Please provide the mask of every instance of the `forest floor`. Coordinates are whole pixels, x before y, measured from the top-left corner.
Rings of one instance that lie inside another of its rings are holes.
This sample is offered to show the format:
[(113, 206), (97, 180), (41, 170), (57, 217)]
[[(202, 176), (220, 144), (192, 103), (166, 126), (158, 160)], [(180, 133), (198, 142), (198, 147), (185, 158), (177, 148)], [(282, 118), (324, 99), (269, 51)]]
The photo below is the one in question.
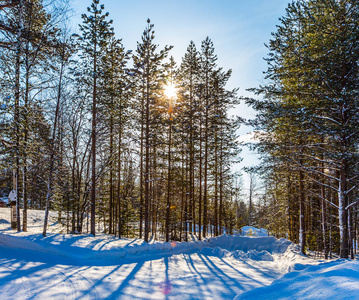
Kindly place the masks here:
[(0, 281), (1, 299), (182, 299), (281, 299), (359, 299), (359, 265), (357, 261), (341, 260), (334, 260), (330, 262), (308, 258), (302, 255), (296, 245), (284, 239), (276, 239), (272, 237), (249, 237), (224, 235), (219, 237), (188, 243), (168, 243), (152, 241), (147, 243), (139, 239), (117, 239), (108, 235), (74, 235), (57, 233), (60, 229), (53, 214), (48, 237), (41, 236), (43, 211), (29, 211), (29, 232), (17, 232), (10, 229), (10, 212), (8, 208), (0, 208)]

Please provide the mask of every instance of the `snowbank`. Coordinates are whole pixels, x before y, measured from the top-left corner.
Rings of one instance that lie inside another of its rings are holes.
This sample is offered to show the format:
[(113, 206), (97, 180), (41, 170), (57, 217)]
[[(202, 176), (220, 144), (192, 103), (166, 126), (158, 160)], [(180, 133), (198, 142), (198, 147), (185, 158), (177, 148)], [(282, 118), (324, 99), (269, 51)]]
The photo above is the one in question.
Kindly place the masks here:
[[(267, 236), (267, 231), (250, 227), (244, 228), (243, 233), (247, 232), (246, 236), (236, 235), (224, 235), (199, 241), (176, 243), (170, 243), (151, 241), (147, 243), (140, 239), (119, 239), (109, 235), (75, 235), (58, 233), (65, 227), (57, 223), (57, 213), (53, 214), (50, 219), (50, 229), (46, 238), (42, 236), (43, 211), (29, 211), (29, 232), (17, 232), (9, 229), (9, 209), (0, 209), (0, 251), (2, 258), (0, 265), (0, 286), (2, 286), (2, 299), (27, 299), (31, 297), (41, 299), (119, 299), (163, 299), (163, 295), (170, 295), (169, 299), (231, 299), (240, 293), (240, 297), (247, 297), (244, 292), (268, 285), (288, 272), (300, 270), (318, 262), (301, 255), (298, 246), (286, 240)], [(259, 295), (255, 294), (252, 299), (257, 299)], [(22, 268), (26, 268), (26, 273), (22, 272)]]
[(284, 253), (288, 247), (294, 243), (284, 239), (277, 239), (273, 237), (262, 237), (256, 238), (237, 236), (232, 236), (222, 235), (222, 236), (211, 238), (208, 241), (210, 247), (220, 246), (222, 248), (231, 251), (241, 250), (242, 251), (247, 252), (251, 250), (262, 251), (267, 251), (271, 253)]
[(235, 259), (242, 260), (248, 259), (262, 261), (274, 261), (274, 259), (272, 255), (267, 251), (263, 250), (264, 251), (250, 250), (246, 252), (240, 250), (232, 251), (225, 250), (217, 246), (214, 248), (207, 247), (201, 250), (200, 253), (201, 254), (208, 256), (215, 256), (220, 258), (227, 257), (234, 257)]
[(333, 262), (323, 263), (316, 266), (311, 266), (299, 271), (294, 271), (285, 275), (281, 278), (275, 281), (269, 286), (256, 289), (250, 291), (239, 295), (234, 299), (238, 300), (263, 299), (359, 299), (359, 261), (338, 260)]
[[(287, 241), (266, 237), (259, 238), (230, 236), (221, 236), (204, 241), (184, 243), (163, 243), (155, 242), (147, 243), (138, 239), (119, 239), (103, 235), (96, 236), (84, 235), (50, 234), (44, 238), (41, 234), (25, 233), (17, 233), (13, 231), (0, 231), (0, 285), (2, 289), (2, 299), (106, 299), (180, 299), (184, 300), (197, 299), (233, 299), (238, 293), (268, 285), (287, 272), (281, 265), (298, 263), (305, 259), (308, 264), (312, 261), (293, 252), (293, 245)], [(281, 261), (280, 257), (288, 257), (289, 261)], [(292, 261), (290, 255), (295, 256)]]
[[(175, 254), (198, 252), (207, 255), (221, 257), (231, 257), (238, 260), (275, 261), (278, 255), (287, 255), (289, 260), (293, 260), (293, 256), (298, 255), (298, 251), (292, 243), (284, 239), (279, 240), (273, 237), (269, 237), (266, 230), (247, 226), (242, 228), (242, 233), (247, 236), (236, 235), (232, 236), (228, 235), (205, 239), (203, 241), (185, 242), (180, 243), (174, 242), (170, 243), (153, 241), (147, 243), (140, 239), (119, 239), (109, 235), (98, 235), (94, 237), (90, 235), (75, 235), (59, 233), (62, 225), (57, 223), (57, 213), (53, 211), (50, 217), (50, 229), (47, 237), (42, 237), (43, 215), (44, 211), (28, 210), (29, 232), (17, 232), (9, 229), (10, 210), (6, 208), (0, 208), (0, 245), (43, 253), (53, 254), (82, 262), (90, 259), (92, 263), (101, 264), (116, 264), (123, 260), (127, 262), (140, 259), (145, 260), (151, 257), (169, 256)], [(288, 247), (294, 248), (287, 253)]]
[(206, 255), (221, 257), (227, 257), (231, 256), (237, 259), (247, 259), (269, 261), (274, 261), (272, 254), (284, 254), (292, 243), (283, 239), (279, 240), (273, 237), (266, 237), (256, 238), (236, 236), (229, 236), (225, 235), (200, 241), (179, 243), (173, 242), (169, 243), (152, 241), (147, 243), (139, 239), (120, 239), (107, 235), (99, 235), (95, 237), (91, 235), (82, 235), (60, 234), (49, 233), (46, 238), (39, 234), (28, 233), (22, 232), (18, 233), (14, 231), (9, 230), (0, 232), (0, 245), (45, 253), (58, 255), (79, 261), (90, 260), (102, 261), (108, 264), (116, 264), (122, 259), (130, 260), (143, 259), (156, 256), (160, 257), (183, 253), (199, 252)]

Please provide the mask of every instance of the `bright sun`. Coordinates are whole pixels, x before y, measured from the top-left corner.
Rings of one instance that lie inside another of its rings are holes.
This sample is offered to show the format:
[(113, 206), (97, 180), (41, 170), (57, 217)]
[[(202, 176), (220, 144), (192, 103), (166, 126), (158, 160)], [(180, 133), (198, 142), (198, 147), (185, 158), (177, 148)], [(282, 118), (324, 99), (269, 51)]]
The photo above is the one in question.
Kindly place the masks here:
[(175, 98), (177, 94), (177, 89), (172, 85), (166, 85), (164, 88), (164, 92), (166, 96), (166, 97), (171, 98)]

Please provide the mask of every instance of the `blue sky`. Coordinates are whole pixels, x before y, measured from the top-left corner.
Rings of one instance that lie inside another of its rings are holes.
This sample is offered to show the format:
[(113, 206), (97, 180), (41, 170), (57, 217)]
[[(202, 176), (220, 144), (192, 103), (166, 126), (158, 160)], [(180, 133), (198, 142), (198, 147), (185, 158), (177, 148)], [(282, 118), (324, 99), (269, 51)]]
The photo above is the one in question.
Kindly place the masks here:
[[(285, 9), (290, 1), (285, 0), (155, 0), (99, 0), (110, 14), (109, 18), (114, 20), (115, 32), (118, 38), (122, 38), (124, 46), (129, 50), (136, 50), (137, 41), (141, 38), (148, 17), (155, 26), (156, 36), (155, 42), (161, 46), (168, 45), (175, 46), (171, 52), (178, 64), (185, 52), (190, 40), (194, 41), (198, 50), (202, 41), (208, 36), (213, 40), (218, 57), (218, 65), (226, 69), (233, 69), (233, 74), (227, 87), (231, 89), (239, 86), (239, 95), (246, 96), (250, 95), (245, 89), (258, 86), (263, 80), (263, 73), (266, 69), (266, 62), (262, 59), (267, 56), (268, 51), (264, 45), (271, 38), (271, 32), (275, 31), (280, 17), (284, 15)], [(75, 11), (74, 22), (81, 22), (80, 15), (86, 12), (86, 8), (91, 4), (92, 0), (73, 0), (73, 7)], [(231, 112), (245, 118), (253, 116), (253, 111), (244, 105), (240, 106)], [(250, 165), (256, 162), (255, 155), (244, 149), (242, 153), (244, 161), (238, 168), (246, 165)], [(244, 137), (251, 129), (243, 127), (240, 132)]]

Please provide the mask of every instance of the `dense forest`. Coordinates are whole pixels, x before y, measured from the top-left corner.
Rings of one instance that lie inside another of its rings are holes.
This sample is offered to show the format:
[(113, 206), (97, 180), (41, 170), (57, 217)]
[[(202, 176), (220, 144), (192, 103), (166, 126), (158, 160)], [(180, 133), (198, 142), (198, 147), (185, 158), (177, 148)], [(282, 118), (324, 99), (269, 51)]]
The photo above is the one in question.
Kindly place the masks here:
[[(241, 98), (256, 111), (255, 119), (245, 120), (244, 116), (230, 117), (228, 112), (241, 101), (237, 89), (231, 90), (226, 87), (232, 71), (218, 66), (213, 41), (207, 36), (198, 48), (191, 40), (181, 61), (176, 62), (171, 55), (172, 46), (161, 47), (156, 43), (154, 27), (149, 18), (134, 50), (127, 50), (116, 35), (109, 15), (99, 0), (93, 0), (76, 31), (69, 28), (70, 4), (65, 0), (2, 0), (0, 4), (0, 126), (1, 133), (0, 158), (1, 196), (7, 196), (12, 189), (17, 193), (17, 231), (27, 231), (27, 209), (45, 210), (43, 235), (46, 235), (49, 210), (57, 211), (66, 233), (90, 233), (94, 235), (100, 230), (119, 237), (187, 241), (195, 234), (199, 239), (234, 232), (246, 224), (268, 229), (274, 236), (287, 238), (300, 245), (302, 252), (315, 251), (328, 258), (334, 254), (353, 258), (357, 250), (358, 222), (358, 200), (359, 66), (359, 0), (295, 0), (289, 4), (268, 44), (268, 67), (263, 85), (252, 89), (255, 98)], [(241, 160), (238, 128), (242, 123), (255, 129), (255, 142), (249, 145), (260, 154), (261, 164), (246, 170), (250, 178), (248, 192), (244, 197), (239, 176), (232, 167)]]
[(230, 232), (243, 225), (244, 205), (239, 203), (238, 175), (233, 174), (231, 166), (239, 160), (240, 150), (236, 132), (241, 122), (240, 118), (231, 119), (227, 111), (238, 103), (237, 90), (226, 90), (226, 84), (232, 73), (218, 66), (213, 43), (208, 36), (198, 50), (192, 40), (178, 67), (170, 53), (172, 46), (166, 46), (161, 50), (155, 42), (154, 24), (148, 19), (135, 51), (126, 50), (115, 34), (109, 14), (98, 0), (93, 0), (87, 12), (83, 14), (77, 33), (72, 33), (68, 26), (69, 4), (64, 1), (19, 0), (15, 1), (1, 1), (0, 10), (1, 84), (1, 166), (2, 194), (7, 195), (12, 188), (17, 192), (17, 230), (27, 231), (27, 208), (45, 210), (45, 217), (43, 235), (46, 235), (49, 210), (57, 211), (67, 233), (96, 233), (98, 224), (105, 233), (128, 237), (137, 236), (147, 241), (152, 238), (167, 240), (188, 240), (188, 235), (196, 233), (199, 238), (222, 234), (225, 228)]
[(358, 167), (359, 91), (358, 70), (359, 48), (359, 1), (351, 0), (311, 0), (309, 1), (295, 1), (289, 5), (269, 43), (268, 69), (265, 73), (267, 82), (253, 91), (262, 96), (261, 99), (247, 99), (247, 103), (257, 111), (257, 117), (249, 122), (256, 128), (256, 135), (258, 142), (254, 147), (258, 150), (262, 158), (261, 164), (256, 170), (266, 178), (261, 221), (280, 236), (286, 236), (300, 245), (303, 253), (308, 249), (324, 253), (325, 258), (339, 252), (342, 258), (353, 257), (357, 250), (358, 212)]

